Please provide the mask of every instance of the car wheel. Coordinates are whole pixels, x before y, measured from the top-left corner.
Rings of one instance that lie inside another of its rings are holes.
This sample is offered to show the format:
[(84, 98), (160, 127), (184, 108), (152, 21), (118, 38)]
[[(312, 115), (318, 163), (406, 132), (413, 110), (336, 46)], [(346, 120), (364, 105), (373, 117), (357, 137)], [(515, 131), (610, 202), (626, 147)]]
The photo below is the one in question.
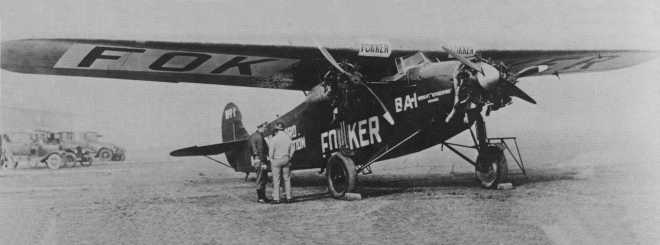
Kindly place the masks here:
[(64, 160), (65, 164), (64, 165), (66, 166), (75, 167), (76, 163), (76, 158), (74, 154), (70, 153), (65, 153), (64, 156)]
[(111, 150), (106, 148), (101, 148), (97, 154), (98, 159), (101, 161), (110, 161), (112, 158), (112, 152)]
[(54, 154), (50, 154), (46, 159), (45, 162), (48, 168), (53, 169), (58, 169), (62, 166), (63, 162), (63, 158), (58, 154), (56, 153), (52, 153)]

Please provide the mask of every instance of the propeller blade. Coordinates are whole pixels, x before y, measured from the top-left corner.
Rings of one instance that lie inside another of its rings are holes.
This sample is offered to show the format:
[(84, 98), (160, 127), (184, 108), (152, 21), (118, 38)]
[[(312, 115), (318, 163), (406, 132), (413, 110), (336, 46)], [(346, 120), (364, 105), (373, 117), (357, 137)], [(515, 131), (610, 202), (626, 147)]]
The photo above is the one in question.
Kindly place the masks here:
[(510, 95), (516, 97), (517, 97), (532, 104), (536, 104), (536, 101), (522, 90), (513, 84), (508, 82), (504, 82), (503, 84), (505, 84), (505, 88)]
[(367, 89), (377, 101), (380, 105), (384, 112), (383, 116), (386, 121), (392, 125), (396, 124), (395, 123), (393, 118), (391, 114), (387, 108), (384, 104), (371, 88), (363, 82), (361, 80), (359, 83)]
[(315, 41), (317, 47), (324, 57), (329, 62), (338, 70), (342, 73), (352, 78), (356, 79), (355, 81), (366, 88), (372, 95), (377, 101), (380, 105), (384, 112), (383, 116), (388, 123), (394, 126), (394, 120), (391, 114), (387, 108), (381, 100), (369, 86), (363, 82), (361, 78), (358, 76), (350, 73), (341, 68), (338, 63), (330, 53), (321, 45)]
[(346, 75), (350, 76), (352, 75), (340, 67), (338, 63), (330, 53), (322, 46), (317, 42), (315, 40), (317, 47), (322, 54), (328, 62), (330, 62), (335, 68), (341, 72)]
[(462, 63), (467, 66), (468, 66), (473, 69), (482, 73), (483, 74), (484, 73), (482, 68), (478, 65), (470, 61), (466, 58), (458, 54), (452, 50), (442, 46), (443, 50), (452, 56), (457, 59)]

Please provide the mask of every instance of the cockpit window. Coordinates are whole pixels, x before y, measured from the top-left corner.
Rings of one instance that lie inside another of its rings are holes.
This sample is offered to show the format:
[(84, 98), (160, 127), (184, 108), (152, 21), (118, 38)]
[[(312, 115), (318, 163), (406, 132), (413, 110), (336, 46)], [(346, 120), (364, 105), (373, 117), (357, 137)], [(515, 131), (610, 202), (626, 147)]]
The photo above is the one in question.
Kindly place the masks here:
[(396, 64), (397, 62), (397, 69), (399, 73), (405, 73), (405, 71), (412, 67), (418, 66), (418, 65), (429, 62), (429, 60), (423, 53), (419, 52), (418, 52), (410, 56), (398, 58)]

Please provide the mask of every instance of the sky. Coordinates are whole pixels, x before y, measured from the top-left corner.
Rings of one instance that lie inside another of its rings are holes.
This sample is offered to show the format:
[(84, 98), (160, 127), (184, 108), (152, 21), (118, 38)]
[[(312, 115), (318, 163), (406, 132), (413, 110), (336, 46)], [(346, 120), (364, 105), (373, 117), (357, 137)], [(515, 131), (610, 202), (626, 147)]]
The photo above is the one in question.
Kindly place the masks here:
[[(152, 1), (61, 1), (5, 0), (0, 5), (1, 40), (29, 38), (103, 38), (107, 39), (250, 43), (308, 45), (315, 39), (330, 47), (355, 45), (361, 38), (388, 39), (396, 47), (438, 49), (441, 45), (469, 46), (481, 49), (660, 49), (660, 3), (656, 1), (347, 1), (222, 1), (200, 0)], [(133, 149), (171, 149), (188, 145), (217, 143), (220, 139), (220, 112), (226, 103), (235, 102), (242, 111), (245, 124), (250, 131), (260, 122), (274, 119), (277, 114), (282, 114), (303, 100), (303, 92), (191, 84), (175, 84), (94, 78), (29, 75), (3, 71), (0, 82), (0, 104), (4, 108), (25, 108), (72, 115), (76, 129), (102, 131), (105, 139)], [(540, 102), (534, 107), (519, 101), (487, 119), (491, 134), (520, 135), (539, 148), (568, 140), (572, 145), (582, 145), (585, 139), (603, 138), (595, 143), (642, 137), (642, 141), (652, 141), (657, 135), (659, 85), (655, 84), (660, 62), (656, 60), (638, 66), (616, 71), (548, 77), (525, 78), (519, 85)]]

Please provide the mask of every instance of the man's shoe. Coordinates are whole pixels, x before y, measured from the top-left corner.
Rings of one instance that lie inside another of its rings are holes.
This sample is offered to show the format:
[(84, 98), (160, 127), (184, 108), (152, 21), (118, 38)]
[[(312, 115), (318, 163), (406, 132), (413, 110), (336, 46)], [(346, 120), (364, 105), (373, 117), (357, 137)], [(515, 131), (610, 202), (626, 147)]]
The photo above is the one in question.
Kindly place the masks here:
[(259, 200), (258, 198), (258, 203), (263, 203), (264, 204), (269, 203), (269, 200), (267, 199), (260, 198)]

